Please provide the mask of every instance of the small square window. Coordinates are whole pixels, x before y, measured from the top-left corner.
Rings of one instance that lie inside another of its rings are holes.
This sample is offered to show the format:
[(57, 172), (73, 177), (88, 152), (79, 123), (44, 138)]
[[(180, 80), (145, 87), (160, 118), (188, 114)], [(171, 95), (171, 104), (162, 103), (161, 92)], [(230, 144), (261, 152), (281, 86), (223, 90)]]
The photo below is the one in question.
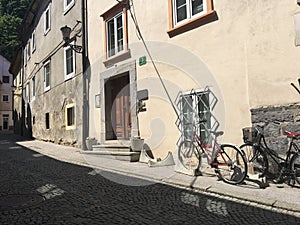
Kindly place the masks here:
[(2, 98), (3, 103), (4, 102), (8, 102), (9, 100), (9, 96), (7, 95), (3, 95)]
[(9, 76), (3, 76), (2, 79), (3, 83), (9, 83), (10, 81)]

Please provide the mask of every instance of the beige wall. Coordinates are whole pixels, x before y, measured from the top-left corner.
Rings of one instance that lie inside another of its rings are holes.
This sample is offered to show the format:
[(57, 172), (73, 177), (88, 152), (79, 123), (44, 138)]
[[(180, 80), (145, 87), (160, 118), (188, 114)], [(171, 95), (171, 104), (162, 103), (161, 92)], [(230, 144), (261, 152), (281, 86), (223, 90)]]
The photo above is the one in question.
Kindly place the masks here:
[[(261, 0), (252, 1), (248, 0), (214, 1), (214, 8), (219, 19), (171, 38), (166, 34), (169, 27), (168, 1), (134, 1), (136, 15), (142, 33), (158, 66), (159, 71), (171, 90), (171, 97), (174, 102), (177, 94), (176, 88), (171, 88), (172, 84), (179, 85), (181, 91), (187, 91), (191, 89), (201, 89), (208, 85), (218, 97), (218, 103), (214, 112), (220, 123), (220, 129), (225, 131), (223, 141), (241, 144), (242, 140), (241, 128), (251, 124), (250, 109), (261, 105), (282, 104), (298, 102), (298, 95), (289, 83), (297, 81), (298, 61), (300, 50), (294, 45), (295, 33), (293, 16), (300, 8), (294, 0), (281, 1)], [(131, 59), (137, 59), (137, 90), (148, 88), (150, 97), (154, 95), (146, 102), (147, 110), (138, 115), (141, 133), (144, 138), (151, 140), (153, 133), (165, 132), (155, 146), (160, 157), (170, 150), (173, 151), (178, 137), (178, 131), (175, 125), (176, 115), (168, 102), (145, 50), (138, 39), (134, 25), (129, 14), (128, 19), (129, 47), (131, 51)], [(99, 74), (107, 69), (103, 64), (103, 37), (104, 33), (102, 19), (100, 15), (116, 4), (114, 0), (108, 0), (99, 2), (88, 2), (89, 18), (89, 55), (91, 63), (92, 81), (90, 87), (90, 99), (93, 99), (95, 94), (99, 93)], [(95, 108), (91, 100), (90, 133), (99, 138), (100, 122), (100, 110)], [(147, 56), (148, 63), (144, 66), (138, 66), (138, 60), (143, 54)], [(155, 97), (153, 89), (160, 90), (161, 99)], [(155, 120), (152, 125), (155, 129), (151, 131), (151, 120)], [(153, 87), (148, 81), (153, 77)], [(126, 61), (116, 63), (116, 67)], [(159, 122), (164, 129), (159, 130)]]
[[(13, 121), (12, 106), (13, 102), (12, 93), (13, 78), (12, 74), (8, 71), (10, 66), (10, 62), (7, 59), (0, 55), (0, 82), (1, 80), (0, 87), (0, 125), (3, 130), (3, 115), (8, 115), (8, 128), (11, 129), (13, 125)], [(3, 83), (3, 76), (8, 76), (9, 78), (9, 83)], [(3, 95), (7, 95), (8, 97), (8, 102), (3, 102)]]

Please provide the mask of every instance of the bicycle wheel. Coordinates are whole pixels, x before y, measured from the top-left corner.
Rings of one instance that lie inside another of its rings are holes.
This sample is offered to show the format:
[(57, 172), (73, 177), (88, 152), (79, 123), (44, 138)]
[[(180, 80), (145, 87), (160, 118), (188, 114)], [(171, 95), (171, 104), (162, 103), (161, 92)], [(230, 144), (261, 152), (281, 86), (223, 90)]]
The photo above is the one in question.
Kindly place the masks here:
[(294, 154), (294, 155), (291, 160), (291, 170), (292, 170), (294, 174), (294, 178), (297, 183), (300, 184), (300, 154), (298, 153)]
[(191, 141), (184, 141), (180, 143), (178, 150), (178, 156), (179, 160), (186, 169), (191, 170), (199, 171), (199, 169), (201, 165), (201, 157), (199, 152), (197, 148), (193, 142)]
[(245, 156), (243, 152), (239, 149), (233, 145), (229, 144), (222, 144), (215, 159), (216, 161), (217, 159), (217, 166), (216, 171), (221, 179), (225, 182), (231, 184), (239, 184), (243, 182), (247, 175), (247, 164)]
[(256, 148), (251, 144), (244, 144), (240, 146), (240, 149), (244, 151), (246, 157), (248, 168), (248, 174), (254, 176), (258, 176), (258, 178), (265, 176), (268, 170), (268, 159), (266, 153), (261, 150), (260, 148)]

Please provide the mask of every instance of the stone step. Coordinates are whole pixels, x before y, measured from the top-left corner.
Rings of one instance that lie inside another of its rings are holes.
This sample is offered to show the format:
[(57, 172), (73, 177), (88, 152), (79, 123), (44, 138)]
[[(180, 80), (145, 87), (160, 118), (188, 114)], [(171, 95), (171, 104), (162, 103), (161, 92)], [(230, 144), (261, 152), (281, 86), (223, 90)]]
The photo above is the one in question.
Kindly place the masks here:
[(142, 152), (136, 152), (124, 151), (126, 152), (121, 151), (117, 151), (111, 150), (113, 151), (103, 150), (93, 150), (91, 151), (82, 151), (81, 153), (83, 154), (96, 155), (102, 158), (107, 158), (119, 160), (124, 161), (136, 162), (139, 161), (140, 153)]
[(139, 161), (140, 153), (141, 152), (136, 152), (132, 151), (131, 146), (127, 144), (110, 143), (108, 144), (93, 145), (91, 151), (83, 151), (82, 153), (84, 154), (97, 155), (97, 157), (114, 159), (123, 161), (127, 161), (134, 162)]
[(92, 148), (93, 150), (91, 151), (95, 151), (110, 152), (131, 152), (131, 149), (130, 145), (106, 145), (102, 144), (104, 145), (93, 145)]

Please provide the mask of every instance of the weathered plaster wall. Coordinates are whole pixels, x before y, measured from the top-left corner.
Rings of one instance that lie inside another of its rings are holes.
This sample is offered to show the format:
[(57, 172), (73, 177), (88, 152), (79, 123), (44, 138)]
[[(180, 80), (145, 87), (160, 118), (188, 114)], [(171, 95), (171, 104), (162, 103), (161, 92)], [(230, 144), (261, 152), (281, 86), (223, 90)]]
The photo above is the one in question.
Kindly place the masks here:
[[(62, 36), (60, 28), (66, 25), (76, 29), (71, 33), (71, 37), (78, 31), (80, 35), (81, 24), (76, 25), (77, 21), (81, 21), (81, 3), (76, 0), (74, 5), (68, 12), (64, 12), (63, 1), (51, 1), (51, 30), (46, 34), (44, 34), (44, 17), (43, 13), (48, 5), (48, 1), (44, 1), (36, 18), (32, 27), (32, 32), (35, 28), (36, 46), (36, 50), (31, 55), (30, 59), (28, 59), (24, 68), (25, 72), (25, 76), (24, 81), (25, 85), (29, 83), (31, 89), (33, 75), (35, 76), (36, 88), (36, 96), (33, 100), (31, 96), (30, 102), (25, 102), (26, 110), (26, 117), (31, 119), (27, 119), (26, 129), (31, 130), (33, 137), (44, 140), (62, 144), (73, 145), (80, 148), (82, 144), (82, 60), (81, 54), (75, 53), (75, 66), (76, 68), (74, 78), (65, 81), (64, 68), (64, 51), (62, 45)], [(75, 103), (75, 129), (69, 130), (66, 129), (66, 115), (65, 117), (66, 104)], [(50, 90), (44, 91), (44, 64), (50, 60)], [(49, 112), (50, 120), (50, 128), (46, 130), (45, 114)], [(77, 37), (75, 44), (81, 45), (81, 37)]]

